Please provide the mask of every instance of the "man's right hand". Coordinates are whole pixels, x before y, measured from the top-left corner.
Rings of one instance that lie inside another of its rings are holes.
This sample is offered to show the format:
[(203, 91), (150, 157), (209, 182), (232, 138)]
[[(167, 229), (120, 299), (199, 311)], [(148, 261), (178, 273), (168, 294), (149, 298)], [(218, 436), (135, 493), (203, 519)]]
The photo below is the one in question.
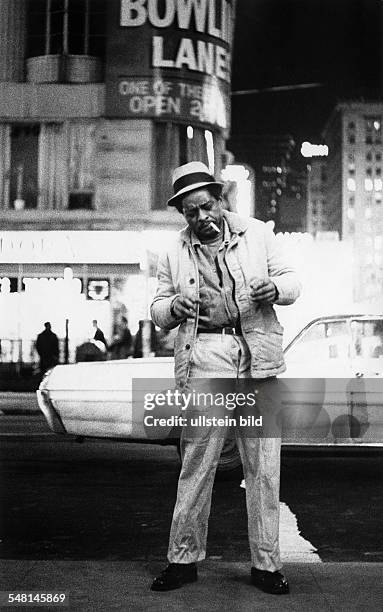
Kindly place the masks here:
[(172, 305), (172, 309), (176, 317), (181, 319), (188, 318), (194, 318), (196, 314), (197, 309), (197, 305), (200, 301), (199, 299), (190, 297), (184, 295), (180, 295), (173, 301)]

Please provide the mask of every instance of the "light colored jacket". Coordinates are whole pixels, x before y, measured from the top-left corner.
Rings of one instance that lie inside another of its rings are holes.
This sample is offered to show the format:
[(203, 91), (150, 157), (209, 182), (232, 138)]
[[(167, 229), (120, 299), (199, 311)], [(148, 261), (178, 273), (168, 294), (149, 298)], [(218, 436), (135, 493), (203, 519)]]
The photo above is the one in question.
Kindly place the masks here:
[[(242, 332), (251, 354), (251, 376), (255, 378), (265, 378), (282, 373), (285, 369), (282, 346), (283, 329), (277, 319), (273, 306), (269, 304), (257, 304), (249, 298), (249, 284), (252, 279), (271, 277), (278, 290), (277, 304), (283, 305), (292, 304), (300, 294), (300, 283), (294, 270), (288, 263), (279, 243), (271, 229), (263, 222), (253, 218), (244, 218), (234, 213), (223, 211), (232, 235), (226, 251), (225, 260), (235, 284), (235, 300), (239, 310)], [(187, 227), (178, 234), (177, 239), (159, 259), (158, 270), (158, 288), (151, 306), (152, 321), (162, 329), (171, 329), (180, 325), (175, 344), (175, 375), (178, 386), (184, 386), (187, 380), (194, 343), (196, 339), (198, 323), (198, 309), (195, 317), (181, 322), (172, 315), (170, 309), (174, 296), (186, 293), (195, 297), (199, 296), (199, 276), (196, 256), (190, 243), (191, 229)]]

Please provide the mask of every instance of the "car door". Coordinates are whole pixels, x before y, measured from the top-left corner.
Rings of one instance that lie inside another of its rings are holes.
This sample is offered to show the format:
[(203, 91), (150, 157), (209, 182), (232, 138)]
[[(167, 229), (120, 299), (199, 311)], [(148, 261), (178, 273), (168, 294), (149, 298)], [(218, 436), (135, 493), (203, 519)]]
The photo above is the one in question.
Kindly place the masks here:
[(349, 317), (341, 317), (321, 318), (308, 325), (290, 344), (285, 351), (287, 370), (283, 376), (285, 388), (284, 429), (284, 442), (292, 444), (306, 444), (313, 445), (350, 443), (348, 408), (348, 384), (353, 374), (351, 357), (352, 353), (352, 340)]
[(367, 445), (383, 444), (383, 317), (353, 317), (351, 321), (352, 345), (352, 367), (355, 378), (350, 392), (350, 413), (353, 438), (358, 444)]

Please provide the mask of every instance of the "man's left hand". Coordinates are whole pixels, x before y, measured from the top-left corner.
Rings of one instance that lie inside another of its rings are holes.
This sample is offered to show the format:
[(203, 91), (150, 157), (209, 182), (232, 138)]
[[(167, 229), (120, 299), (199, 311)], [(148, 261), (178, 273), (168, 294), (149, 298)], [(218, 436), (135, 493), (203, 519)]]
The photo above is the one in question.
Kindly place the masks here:
[(250, 299), (255, 302), (269, 303), (270, 304), (276, 300), (277, 296), (277, 290), (275, 285), (270, 278), (266, 279), (257, 279), (250, 282), (250, 292), (249, 290)]

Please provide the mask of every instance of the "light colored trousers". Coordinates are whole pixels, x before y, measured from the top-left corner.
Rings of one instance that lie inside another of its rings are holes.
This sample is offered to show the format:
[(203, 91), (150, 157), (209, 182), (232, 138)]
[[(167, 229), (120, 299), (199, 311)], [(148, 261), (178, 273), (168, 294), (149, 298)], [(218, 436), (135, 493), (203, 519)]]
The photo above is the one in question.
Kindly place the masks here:
[[(170, 533), (168, 556), (168, 562), (185, 564), (204, 560), (206, 553), (206, 543), (212, 491), (216, 469), (224, 442), (224, 437), (221, 427), (218, 435), (213, 426), (204, 428), (204, 434), (200, 436), (191, 435), (184, 430), (181, 437), (182, 468), (179, 478), (177, 496)], [(246, 499), (248, 519), (248, 531), (252, 565), (260, 570), (275, 571), (281, 569), (279, 545), (279, 495), (280, 473), (280, 437), (251, 437), (244, 435), (243, 428), (236, 427), (236, 439), (243, 466), (246, 488)], [(242, 337), (230, 335), (206, 334), (199, 334), (193, 350), (190, 379), (197, 378), (250, 378), (250, 355), (246, 344)], [(262, 383), (263, 390), (269, 384), (267, 380)], [(267, 391), (262, 402), (267, 404)], [(266, 410), (268, 405), (264, 405), (261, 410)]]

